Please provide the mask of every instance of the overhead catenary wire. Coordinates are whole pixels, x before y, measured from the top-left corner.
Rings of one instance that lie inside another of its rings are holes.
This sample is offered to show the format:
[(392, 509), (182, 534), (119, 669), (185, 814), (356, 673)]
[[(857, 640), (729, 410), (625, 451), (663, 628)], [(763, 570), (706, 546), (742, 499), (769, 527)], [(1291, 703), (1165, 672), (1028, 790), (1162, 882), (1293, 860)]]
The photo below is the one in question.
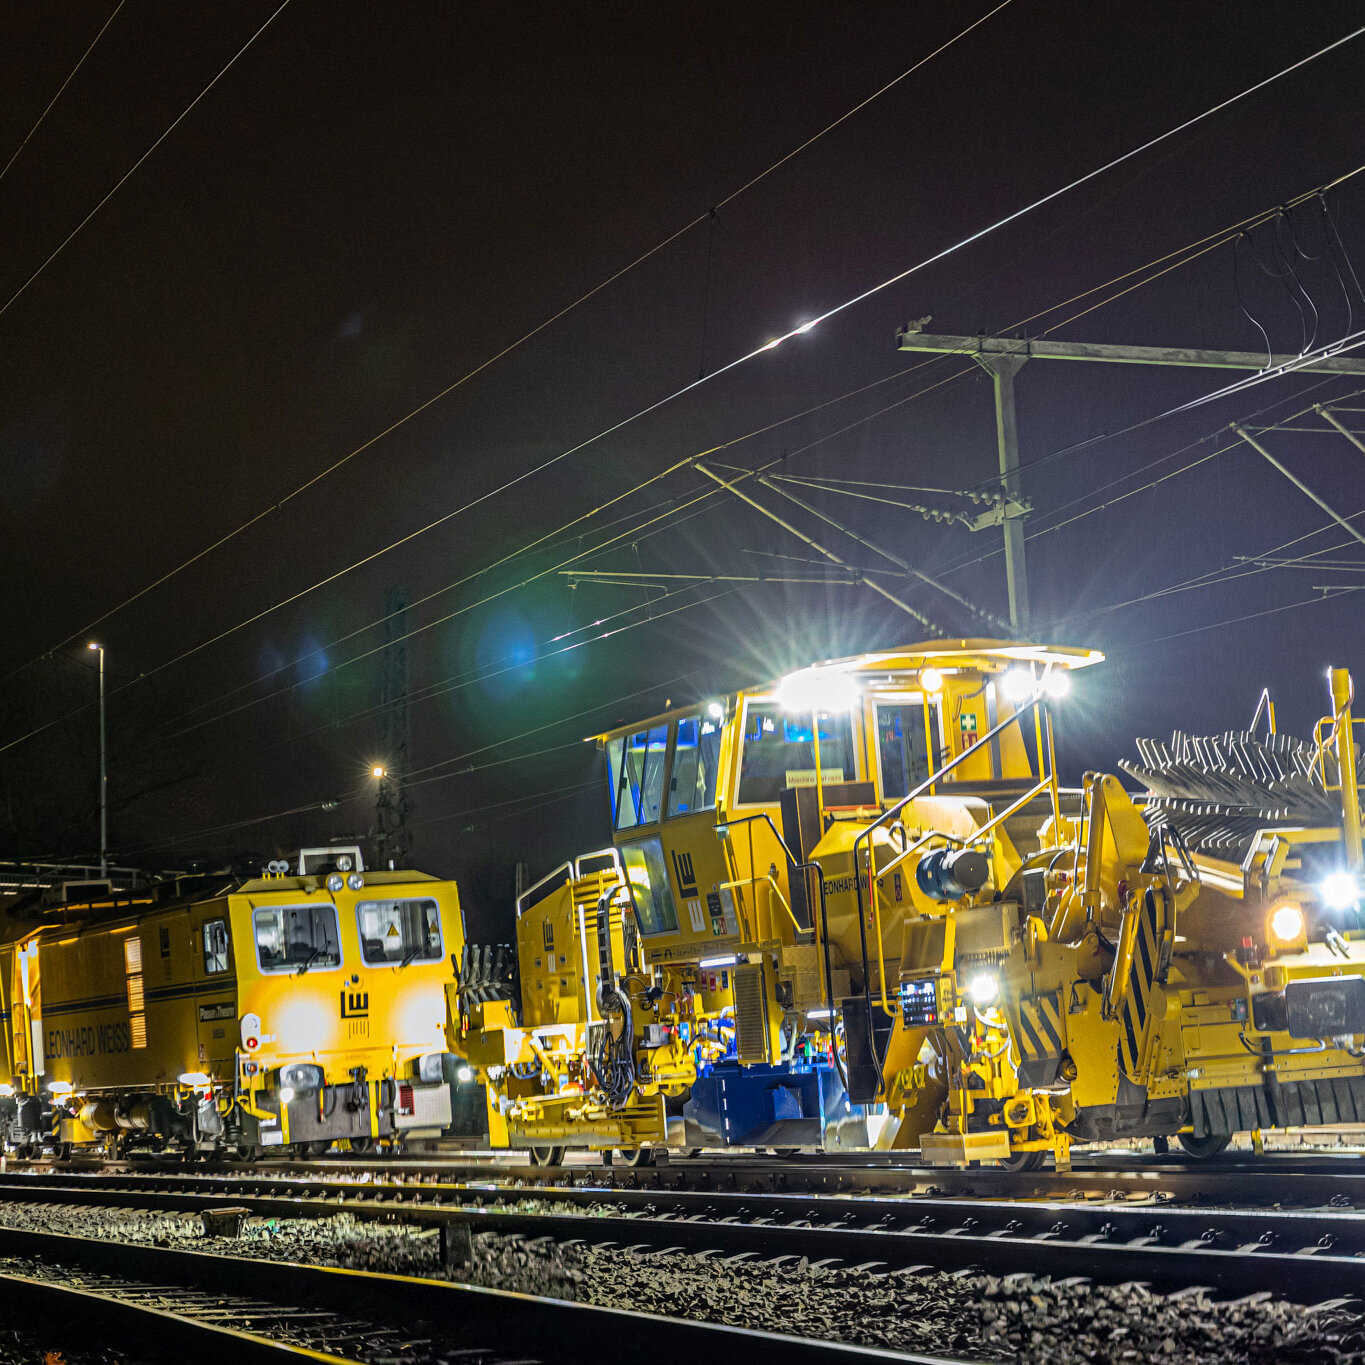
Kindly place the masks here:
[(1365, 587), (1348, 586), (1316, 591), (1313, 595), (1288, 603), (1225, 619), (1142, 641), (1110, 651), (1108, 657), (1112, 659), (1155, 645), (1221, 628), (1230, 625), (1238, 624), (1328, 601), (1353, 592), (1365, 590)]
[[(655, 504), (666, 508), (661, 513), (631, 527), (606, 541), (579, 550), (567, 559), (561, 560), (481, 598), (413, 629), (385, 644), (407, 640), (478, 608), (538, 580), (559, 572), (580, 559), (601, 553), (614, 546), (645, 539), (670, 522), (675, 525), (705, 509), (701, 506), (717, 497), (717, 490), (704, 490), (682, 499), (672, 498), (665, 504)], [(530, 549), (563, 534), (568, 528), (588, 519), (603, 508), (611, 506), (686, 467), (697, 456), (691, 455), (673, 463), (666, 469), (649, 477), (590, 512), (578, 517), (501, 558), (492, 565), (488, 565), (409, 604), (409, 609), (433, 599), (519, 557)], [(828, 407), (850, 395), (840, 395), (839, 398), (828, 400), (785, 418), (765, 425), (711, 449), (716, 450), (728, 449), (782, 425)], [(255, 705), (286, 694), (294, 690), (294, 684), (290, 684), (211, 717), (204, 724), (236, 714)], [(302, 658), (310, 658), (386, 622), (391, 616), (384, 616), (367, 626), (354, 630), (324, 646), (320, 646)], [(195, 712), (258, 684), (264, 679), (258, 678), (230, 690), (210, 702), (200, 703), (176, 719), (186, 719)], [(919, 389), (888, 406), (895, 407), (963, 377), (962, 373), (940, 379), (926, 389)], [(334, 671), (373, 656), (382, 651), (385, 645), (378, 645), (330, 666), (328, 671)], [(898, 372), (888, 378), (897, 378), (938, 362), (942, 358), (936, 358), (932, 361), (921, 361)], [(792, 453), (798, 453), (848, 430), (848, 425), (814, 441)], [(274, 676), (297, 664), (299, 659), (271, 671), (263, 677)], [(33, 735), (39, 731), (32, 731), (7, 745), (0, 747), (0, 751)], [(860, 393), (886, 381), (880, 380), (853, 392)], [(158, 670), (180, 660), (176, 658), (158, 666)], [(48, 725), (60, 723), (60, 718)], [(712, 451), (704, 451), (702, 455), (708, 455)], [(199, 727), (190, 725), (187, 730)], [(747, 471), (743, 477), (751, 477)]]
[[(408, 771), (404, 778), (419, 777), (438, 768), (467, 763), (473, 757), (581, 719), (651, 692), (657, 692), (687, 681), (696, 675), (695, 669), (591, 705), (576, 712), (488, 743), (448, 759)], [(266, 815), (193, 830), (177, 839), (181, 843), (300, 814), (315, 812), (362, 796), (371, 790), (367, 783), (348, 790), (343, 794), (321, 798)], [(456, 770), (441, 777), (457, 776), (542, 755), (549, 749)], [(159, 843), (121, 850), (120, 856), (131, 856), (163, 846)], [(48, 857), (44, 861), (69, 861), (79, 854)], [(424, 781), (408, 781), (409, 786), (425, 785)], [(581, 738), (571, 745), (554, 747), (578, 747), (582, 742)]]
[(106, 19), (82, 54), (34, 123), (0, 171), (0, 181), (7, 174), (60, 98), (124, 6), (127, 0), (120, 0)]
[[(1066, 194), (1228, 108), (1365, 34), (1363, 25), (1340, 38), (1170, 128), (906, 268), (848, 298), (797, 327), (745, 353), (530, 468), (350, 566), (295, 594), (279, 605), (290, 603), (465, 513), (709, 383), (912, 276), (945, 259)], [(208, 643), (216, 643), (221, 634)]]
[[(1248, 223), (1263, 221), (1279, 210), (1271, 209), (1245, 219), (1240, 223), (1205, 237), (1156, 259), (1144, 265), (1123, 273), (1100, 285), (1095, 286), (1074, 295), (1058, 304), (1042, 310), (1018, 322), (1015, 326), (1022, 326), (1060, 308), (1068, 306), (1072, 303), (1090, 296), (1116, 283), (1121, 283), (1159, 265), (1164, 267), (1153, 275), (1142, 278), (1131, 284), (1117, 295), (1111, 295), (1074, 314), (1058, 323), (1053, 324), (1041, 334), (1045, 335), (1072, 320), (1094, 310), (1115, 297), (1119, 297), (1177, 268), (1214, 248), (1205, 244), (1211, 242), (1215, 246), (1226, 240), (1228, 235)], [(293, 594), (261, 612), (259, 612), (193, 647), (140, 676), (135, 682), (151, 676), (181, 661), (240, 630), (278, 609), (295, 601), (310, 592), (377, 558), (388, 550), (412, 539), (453, 516), (466, 509), (460, 508), (431, 524), (376, 553), (361, 560), (343, 570), (331, 575), (299, 593)], [(640, 483), (584, 514), (566, 523), (555, 531), (540, 537), (488, 566), (482, 568), (420, 599), (417, 605), (454, 588), (491, 569), (508, 562), (554, 536), (561, 534), (578, 524), (590, 518), (606, 508), (610, 507), (657, 481), (666, 477), (688, 463), (693, 457), (686, 457), (685, 459), (675, 462), (663, 471), (646, 479)], [(703, 453), (711, 454), (719, 450), (727, 449), (784, 424), (824, 409), (849, 397), (853, 397), (917, 369), (940, 363), (948, 357), (936, 356), (929, 360), (922, 361), (869, 384), (810, 407), (790, 416), (765, 425)], [(806, 445), (788, 453), (787, 458), (801, 453), (836, 436), (865, 422), (921, 395), (925, 390), (919, 390), (884, 407), (873, 413), (858, 419), (835, 432), (827, 434)], [(1357, 167), (1352, 170), (1339, 176), (1313, 190), (1307, 191), (1288, 202), (1295, 204), (1302, 202), (1316, 194), (1320, 194), (1345, 182), (1361, 172), (1365, 167)], [(61, 722), (65, 717), (60, 717), (56, 720), (34, 728), (14, 740), (0, 746), (0, 753), (42, 732)], [(353, 638), (358, 634), (382, 624), (388, 620), (387, 615), (368, 626), (360, 628), (341, 639)], [(931, 390), (962, 376), (957, 374), (930, 386)], [(341, 666), (377, 652), (372, 650), (345, 662)], [(513, 585), (513, 589), (530, 582), (543, 575), (533, 575), (521, 584)], [(760, 471), (774, 467), (779, 461), (775, 461), (760, 467)], [(260, 681), (259, 679), (232, 690), (239, 691)], [(980, 562), (981, 559), (989, 557), (992, 552), (967, 562), (969, 563)], [(1034, 463), (1042, 463), (1053, 457), (1048, 456)], [(1054, 452), (1054, 455), (1068, 453), (1065, 449), (1061, 452)], [(1188, 251), (1194, 254), (1182, 256), (1182, 253)], [(286, 665), (273, 671), (279, 673)], [(953, 568), (967, 567), (964, 563)], [(321, 652), (324, 646), (313, 652)], [(269, 700), (268, 696), (260, 700)], [(418, 628), (428, 629), (430, 626)], [(77, 708), (78, 711), (86, 708)], [(475, 606), (483, 604), (478, 602)], [(447, 617), (441, 620), (451, 619)], [(278, 693), (268, 695), (280, 695)], [(988, 483), (993, 481), (982, 481)]]
[(14, 304), (76, 237), (197, 106), (275, 20), (288, 4), (289, 0), (283, 1), (256, 30), (246, 42), (130, 167), (0, 308), (0, 317)]
[[(1241, 441), (1230, 441), (1164, 475), (1090, 507), (1063, 521), (1031, 530), (1024, 538), (1029, 541), (1054, 533), (1089, 516), (1109, 509), (1131, 497), (1150, 490), (1163, 482), (1187, 472), (1212, 459), (1240, 448)], [(1139, 477), (1153, 469), (1214, 439), (1227, 428), (1222, 424), (1217, 428), (1146, 464), (1041, 514), (1045, 518), (1090, 501), (1099, 494)], [(1338, 381), (1341, 376), (1328, 376), (1307, 387), (1268, 403), (1242, 419), (1247, 423), (1279, 406), (1302, 398)], [(1003, 553), (999, 546), (956, 561), (938, 570), (940, 574), (951, 574), (982, 563)], [(1317, 405), (1291, 415), (1287, 420), (1292, 421)]]
[[(827, 125), (722, 198), (704, 212), (683, 225), (563, 307), (546, 318), (455, 380), (427, 398), (395, 421), (312, 476), (281, 498), (267, 506), (237, 527), (223, 535), (179, 564), (79, 629), (64, 637), (48, 653), (60, 648), (90, 631), (123, 609), (221, 547), (264, 519), (269, 517), (344, 466), (501, 360), (512, 353), (560, 320), (576, 310), (699, 225), (712, 219), (717, 210), (733, 202), (801, 153), (826, 136), (859, 112), (917, 72), (934, 59), (954, 46), (977, 28), (1009, 5), (1012, 0), (1001, 0), (992, 9), (972, 22), (924, 56), (918, 59), (909, 67)], [(19, 293), (23, 292), (67, 243), (63, 244), (21, 289)], [(156, 147), (159, 140), (125, 176), (125, 181)], [(76, 229), (77, 233), (106, 201), (102, 201)], [(124, 181), (120, 180), (106, 198), (111, 197)], [(270, 24), (278, 13), (278, 9), (262, 27)], [(30, 666), (40, 655), (24, 664), (21, 669)], [(539, 470), (528, 471), (527, 477)], [(0, 314), (10, 305), (6, 303)], [(20, 295), (16, 294), (10, 303)], [(4, 677), (13, 676), (12, 672)]]

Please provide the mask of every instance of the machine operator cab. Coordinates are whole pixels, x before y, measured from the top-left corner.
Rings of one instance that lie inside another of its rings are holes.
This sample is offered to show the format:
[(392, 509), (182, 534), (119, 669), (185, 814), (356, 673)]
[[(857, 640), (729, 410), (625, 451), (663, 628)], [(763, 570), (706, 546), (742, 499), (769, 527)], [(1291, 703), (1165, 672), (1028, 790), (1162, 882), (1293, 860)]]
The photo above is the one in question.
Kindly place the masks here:
[[(879, 1084), (841, 1073), (847, 998), (895, 989), (905, 919), (919, 918), (951, 883), (956, 850), (988, 831), (990, 864), (978, 852), (958, 863), (958, 874), (1003, 882), (1020, 860), (1010, 834), (1026, 846), (1056, 802), (1048, 702), (1067, 691), (1070, 671), (1102, 661), (1099, 651), (984, 640), (958, 639), (838, 660), (602, 734), (613, 832), (639, 930), (644, 963), (673, 972), (695, 1017), (732, 1030), (735, 1073), (824, 1061), (840, 1074), (834, 1103), (876, 1099)], [(930, 827), (945, 837), (936, 862), (923, 856), (888, 874), (882, 894), (868, 898), (868, 875)], [(714, 1113), (688, 1138), (699, 1142), (716, 1138)], [(699, 1109), (707, 1087), (699, 1080), (688, 1109)], [(805, 1097), (799, 1103), (829, 1111), (828, 1098)], [(717, 1110), (735, 1107), (717, 1091)], [(800, 1141), (819, 1140), (814, 1126)]]

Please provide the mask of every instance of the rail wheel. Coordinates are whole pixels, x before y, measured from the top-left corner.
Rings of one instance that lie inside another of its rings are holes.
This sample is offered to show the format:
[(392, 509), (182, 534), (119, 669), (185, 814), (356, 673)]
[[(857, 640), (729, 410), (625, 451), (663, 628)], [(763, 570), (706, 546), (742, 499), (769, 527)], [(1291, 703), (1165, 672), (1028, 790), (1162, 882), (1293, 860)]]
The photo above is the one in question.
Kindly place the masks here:
[(1181, 1147), (1189, 1156), (1201, 1161), (1211, 1160), (1223, 1153), (1230, 1143), (1231, 1135), (1207, 1135), (1202, 1137), (1181, 1133), (1177, 1136)]
[(799, 1155), (800, 1149), (796, 1147), (774, 1147), (770, 1149), (773, 1156), (783, 1160), (789, 1160)]
[(349, 1138), (349, 1147), (352, 1152), (359, 1154), (369, 1154), (373, 1152), (375, 1147), (374, 1139), (368, 1135)]
[(534, 1146), (529, 1149), (530, 1161), (532, 1165), (540, 1167), (558, 1167), (563, 1163), (566, 1152), (565, 1146)]
[(1027, 1150), (1013, 1153), (1010, 1157), (999, 1160), (997, 1164), (1000, 1168), (1011, 1172), (1022, 1173), (1036, 1171), (1042, 1168), (1046, 1160), (1047, 1152), (1043, 1150)]
[(651, 1148), (639, 1147), (641, 1148), (618, 1149), (615, 1154), (616, 1160), (622, 1165), (629, 1167), (649, 1167), (656, 1164), (656, 1151)]

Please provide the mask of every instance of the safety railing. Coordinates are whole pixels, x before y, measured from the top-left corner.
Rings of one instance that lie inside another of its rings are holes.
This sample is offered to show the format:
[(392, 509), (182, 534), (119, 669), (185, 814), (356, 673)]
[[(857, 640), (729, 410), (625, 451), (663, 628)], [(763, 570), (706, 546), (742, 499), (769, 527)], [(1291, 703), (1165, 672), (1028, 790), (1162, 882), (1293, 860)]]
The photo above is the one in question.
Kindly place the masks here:
[[(774, 896), (785, 912), (797, 935), (808, 932), (806, 927), (801, 925), (771, 870), (760, 877), (756, 875), (719, 883), (718, 890), (737, 890), (748, 887), (751, 891), (754, 916), (754, 928), (750, 928), (746, 909), (743, 900), (737, 898), (738, 914), (746, 940), (755, 942), (776, 937), (773, 906)], [(767, 933), (764, 933), (758, 891), (761, 886), (766, 891), (767, 919)]]
[(520, 918), (525, 911), (559, 888), (592, 872), (605, 872), (613, 869), (618, 876), (622, 873), (619, 850), (614, 847), (580, 855), (557, 866), (520, 894), (515, 901), (516, 918)]
[[(894, 1018), (895, 1010), (887, 994), (885, 957), (877, 883), (932, 839), (966, 848), (985, 838), (1001, 823), (1046, 790), (1051, 794), (1054, 818), (1060, 818), (1060, 803), (1056, 776), (1054, 739), (1044, 688), (1047, 676), (1044, 672), (1031, 698), (904, 796), (859, 834), (854, 843), (853, 859), (865, 998), (867, 1003), (869, 1035), (872, 1027), (871, 963), (866, 929), (867, 921), (863, 899), (860, 846), (866, 844), (867, 888), (871, 900), (876, 938), (879, 1003), (884, 1013)], [(874, 836), (879, 829), (896, 827), (900, 813), (916, 799), (932, 791), (935, 785), (969, 758), (997, 740), (1000, 734), (1032, 714), (1041, 777), (1030, 789), (965, 839), (931, 829), (911, 845), (903, 835), (901, 850), (883, 868), (877, 868)]]

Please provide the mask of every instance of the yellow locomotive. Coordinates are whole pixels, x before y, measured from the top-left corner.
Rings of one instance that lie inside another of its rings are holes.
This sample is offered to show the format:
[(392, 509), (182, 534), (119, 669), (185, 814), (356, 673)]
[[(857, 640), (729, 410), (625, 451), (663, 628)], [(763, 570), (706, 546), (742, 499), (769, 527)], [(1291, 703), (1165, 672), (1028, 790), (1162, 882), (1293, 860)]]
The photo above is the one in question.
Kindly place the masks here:
[(277, 861), (259, 878), (238, 882), (225, 876), (186, 878), (119, 896), (107, 888), (72, 899), (39, 896), (11, 907), (0, 927), (0, 1076), (0, 1118), (8, 1142), (19, 1151), (180, 1147), (188, 1151), (321, 1150), (342, 1139), (358, 1150), (407, 1135), (435, 1135), (450, 1126), (454, 1059), (446, 1049), (443, 988), (463, 947), (463, 925), (455, 885), (419, 873), (365, 870), (358, 847), (303, 850), (295, 866)]
[(1196, 1156), (1214, 1153), (1239, 1129), (1365, 1121), (1365, 925), (1361, 921), (1360, 805), (1349, 678), (1333, 672), (1333, 710), (1310, 743), (1267, 732), (1140, 745), (1145, 796), (1130, 796), (1113, 776), (1088, 773), (1079, 791), (1057, 786), (1050, 715), (1073, 670), (1100, 662), (1098, 652), (969, 639), (841, 660), (603, 735), (614, 848), (566, 864), (519, 899), (515, 950), (467, 949), (462, 976), (448, 987), (451, 1044), (486, 1080), (491, 1137), (556, 1159), (567, 1145), (637, 1153), (659, 1146), (868, 1146), (916, 1148), (931, 1162), (1068, 1163), (1072, 1142), (1175, 1135)]

